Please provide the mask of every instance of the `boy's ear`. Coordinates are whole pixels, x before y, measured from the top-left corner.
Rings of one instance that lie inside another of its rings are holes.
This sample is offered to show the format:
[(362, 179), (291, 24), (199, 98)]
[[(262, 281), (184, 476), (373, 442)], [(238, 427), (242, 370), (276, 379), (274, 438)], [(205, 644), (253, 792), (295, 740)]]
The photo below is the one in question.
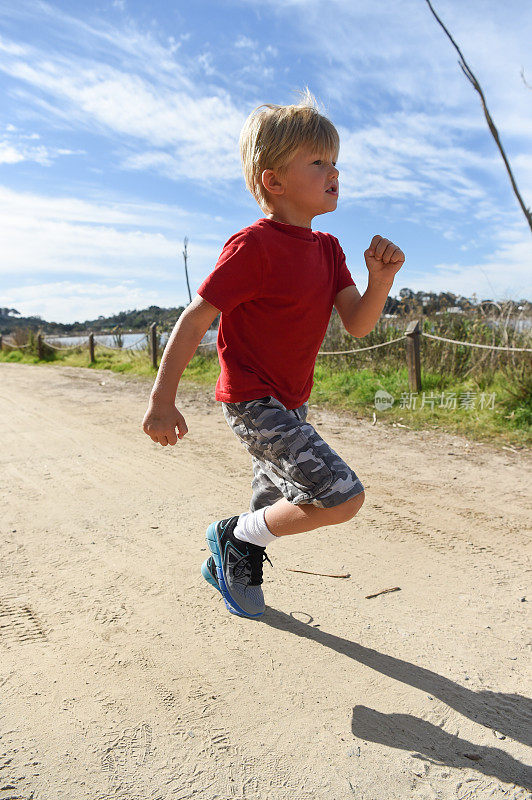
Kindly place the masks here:
[(270, 169), (267, 169), (262, 172), (261, 178), (264, 188), (273, 195), (280, 195), (284, 193), (284, 186), (282, 182), (275, 171)]

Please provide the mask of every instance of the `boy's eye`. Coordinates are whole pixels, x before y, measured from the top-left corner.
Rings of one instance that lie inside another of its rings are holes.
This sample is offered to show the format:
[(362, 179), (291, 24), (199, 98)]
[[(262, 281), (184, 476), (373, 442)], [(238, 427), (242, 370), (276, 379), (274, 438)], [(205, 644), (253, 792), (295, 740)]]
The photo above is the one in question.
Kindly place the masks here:
[[(315, 164), (321, 164), (323, 160), (319, 159), (312, 163)], [(337, 161), (334, 161), (332, 162), (333, 166), (336, 166)]]

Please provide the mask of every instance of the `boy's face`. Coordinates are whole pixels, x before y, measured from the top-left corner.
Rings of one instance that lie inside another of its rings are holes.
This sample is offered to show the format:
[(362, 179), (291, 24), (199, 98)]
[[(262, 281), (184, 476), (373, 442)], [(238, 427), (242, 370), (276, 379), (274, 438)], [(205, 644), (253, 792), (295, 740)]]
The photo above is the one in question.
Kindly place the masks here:
[(280, 203), (284, 211), (289, 211), (291, 218), (300, 220), (294, 224), (309, 225), (314, 216), (335, 210), (337, 205), (339, 189), (339, 172), (330, 154), (326, 155), (309, 147), (302, 147), (288, 164), (284, 173), (278, 178), (282, 188), (279, 194), (275, 193), (273, 197), (275, 203)]

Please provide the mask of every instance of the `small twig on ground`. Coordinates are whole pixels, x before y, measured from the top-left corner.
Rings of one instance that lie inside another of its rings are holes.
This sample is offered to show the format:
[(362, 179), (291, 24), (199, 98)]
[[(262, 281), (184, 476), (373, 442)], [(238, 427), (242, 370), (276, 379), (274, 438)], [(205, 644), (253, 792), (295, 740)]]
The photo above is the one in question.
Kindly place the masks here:
[(350, 573), (334, 574), (315, 572), (304, 570), (292, 568), (285, 568), (289, 571), (299, 572), (302, 573), (328, 577), (341, 578), (346, 578), (350, 577)]
[(392, 587), (394, 588), (390, 588), (382, 590), (376, 593), (372, 594), (366, 596), (366, 599), (370, 599), (378, 596), (382, 594), (387, 593), (398, 591), (400, 590), (400, 587)]

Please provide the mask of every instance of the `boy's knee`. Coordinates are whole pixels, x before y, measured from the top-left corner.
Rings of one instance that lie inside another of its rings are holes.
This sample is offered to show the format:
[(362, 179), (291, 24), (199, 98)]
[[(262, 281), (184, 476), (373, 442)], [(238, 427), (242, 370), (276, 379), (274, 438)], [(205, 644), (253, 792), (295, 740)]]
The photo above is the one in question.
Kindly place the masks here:
[(334, 507), (327, 509), (330, 515), (330, 520), (328, 524), (336, 524), (348, 521), (353, 518), (360, 509), (365, 499), (365, 492), (363, 491), (354, 497)]

